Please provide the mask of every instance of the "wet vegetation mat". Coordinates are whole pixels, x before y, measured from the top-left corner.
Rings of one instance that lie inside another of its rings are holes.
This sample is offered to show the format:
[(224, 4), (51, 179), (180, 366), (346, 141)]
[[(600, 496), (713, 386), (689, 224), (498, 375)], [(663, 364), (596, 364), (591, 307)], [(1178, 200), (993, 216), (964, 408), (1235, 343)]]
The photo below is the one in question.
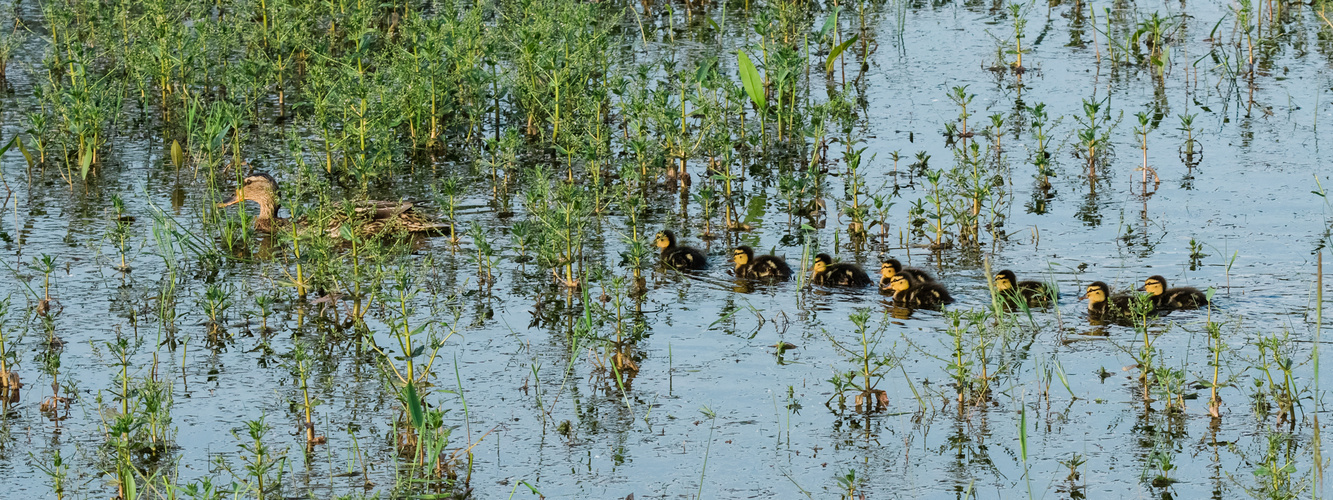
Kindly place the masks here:
[(514, 0), (371, 2), (356, 0), (0, 0), (0, 497), (13, 498), (219, 499), (224, 498), (1328, 498), (1328, 409), (1319, 353), (1329, 349), (1324, 272), (1333, 219), (1325, 145), (1333, 116), (1333, 25), (1326, 0), (1201, 2), (900, 0)]

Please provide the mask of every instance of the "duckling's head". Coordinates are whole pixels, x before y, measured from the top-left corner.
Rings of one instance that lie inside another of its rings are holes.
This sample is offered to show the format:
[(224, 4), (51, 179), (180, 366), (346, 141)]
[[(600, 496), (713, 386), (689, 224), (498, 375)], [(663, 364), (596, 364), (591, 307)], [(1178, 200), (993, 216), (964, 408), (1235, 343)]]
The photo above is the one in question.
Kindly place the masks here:
[(736, 267), (738, 268), (750, 263), (754, 255), (754, 250), (748, 246), (743, 245), (732, 249), (732, 259)]
[(654, 241), (654, 245), (661, 249), (669, 248), (676, 245), (676, 238), (674, 234), (671, 230), (662, 230), (656, 234)]
[(261, 214), (271, 215), (277, 210), (279, 189), (276, 180), (270, 175), (266, 173), (254, 173), (244, 178), (242, 186), (228, 199), (216, 205), (220, 208), (240, 203), (247, 200), (257, 202), (261, 207)]
[(1009, 270), (1003, 270), (995, 275), (995, 286), (998, 291), (1005, 291), (1014, 288), (1015, 284), (1017, 281), (1015, 273)]
[(893, 274), (901, 273), (903, 268), (899, 260), (894, 258), (890, 258), (885, 260), (882, 266), (889, 266), (893, 272)]
[(897, 275), (898, 269), (891, 263), (887, 261), (881, 263), (880, 269), (880, 273), (882, 278), (892, 278)]
[(1157, 296), (1162, 295), (1167, 287), (1167, 283), (1165, 278), (1159, 275), (1155, 275), (1146, 279), (1144, 283), (1144, 287), (1140, 290), (1148, 292), (1151, 296)]
[(910, 283), (906, 276), (902, 275), (894, 275), (890, 281), (890, 288), (896, 292), (907, 290), (910, 286)]
[(1089, 308), (1091, 309), (1095, 305), (1106, 301), (1109, 294), (1109, 286), (1103, 282), (1098, 281), (1092, 283), (1087, 287), (1085, 295), (1079, 299), (1086, 298), (1089, 302)]
[(812, 268), (813, 274), (819, 274), (825, 272), (828, 266), (834, 264), (832, 259), (828, 254), (822, 253), (816, 256)]

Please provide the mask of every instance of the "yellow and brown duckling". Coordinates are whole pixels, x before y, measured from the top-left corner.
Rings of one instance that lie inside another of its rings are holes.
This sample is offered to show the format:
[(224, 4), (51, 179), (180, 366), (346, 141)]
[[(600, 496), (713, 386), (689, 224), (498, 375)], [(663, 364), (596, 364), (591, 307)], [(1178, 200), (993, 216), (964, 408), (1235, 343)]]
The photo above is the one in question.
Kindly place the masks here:
[[(342, 224), (355, 224), (357, 234), (363, 236), (372, 236), (399, 233), (453, 234), (452, 225), (436, 222), (414, 210), (411, 202), (400, 202), (369, 200), (353, 202), (353, 209), (350, 214), (341, 213), (331, 218), (325, 230), (330, 237), (340, 237)], [(279, 203), (279, 189), (277, 181), (267, 173), (255, 173), (244, 178), (243, 183), (230, 198), (217, 204), (219, 208), (249, 201), (259, 204), (260, 212), (255, 219), (255, 230), (262, 232), (271, 232), (291, 225), (292, 221), (278, 217)]]
[(910, 284), (917, 284), (931, 282), (935, 281), (933, 277), (925, 271), (915, 268), (904, 268), (898, 260), (893, 258), (885, 259), (881, 264), (880, 269), (881, 277), (879, 283), (880, 288), (886, 290), (891, 290), (891, 282), (893, 277), (897, 275), (902, 275), (906, 276)]
[(890, 278), (889, 289), (893, 290), (894, 296), (894, 303), (902, 307), (915, 308), (934, 308), (953, 303), (954, 299), (950, 295), (945, 287), (935, 282), (928, 282), (912, 283), (907, 274), (899, 274)]
[(743, 245), (732, 249), (732, 259), (735, 265), (735, 276), (739, 278), (788, 280), (793, 272), (783, 258), (773, 255), (763, 255), (756, 257), (753, 248)]
[(850, 263), (834, 263), (829, 254), (821, 253), (815, 257), (811, 275), (811, 282), (817, 285), (828, 286), (864, 286), (873, 283), (868, 275), (860, 266)]
[(1007, 301), (1017, 303), (1020, 298), (1025, 305), (1033, 306), (1049, 305), (1055, 295), (1054, 290), (1047, 283), (1029, 280), (1019, 281), (1013, 271), (1005, 269), (994, 275), (996, 291)]
[(707, 259), (701, 250), (691, 247), (678, 245), (676, 237), (671, 230), (662, 230), (655, 235), (654, 243), (661, 251), (661, 260), (664, 264), (678, 269), (693, 270), (701, 270), (707, 268)]
[(1209, 302), (1205, 293), (1193, 287), (1184, 287), (1168, 288), (1166, 279), (1158, 274), (1146, 279), (1142, 290), (1149, 294), (1155, 307), (1162, 310), (1181, 309), (1193, 309), (1206, 306)]
[(1079, 300), (1088, 299), (1088, 315), (1095, 319), (1115, 319), (1128, 318), (1131, 314), (1134, 297), (1126, 294), (1120, 294), (1112, 295), (1109, 287), (1106, 283), (1098, 281), (1088, 285), (1085, 293)]

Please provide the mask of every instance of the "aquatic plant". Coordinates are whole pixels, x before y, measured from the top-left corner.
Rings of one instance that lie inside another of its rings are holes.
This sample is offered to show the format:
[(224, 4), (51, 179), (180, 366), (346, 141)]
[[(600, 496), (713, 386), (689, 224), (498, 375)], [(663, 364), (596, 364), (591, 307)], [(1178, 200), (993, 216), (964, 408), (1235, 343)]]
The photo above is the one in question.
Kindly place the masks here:
[(1142, 172), (1141, 195), (1145, 197), (1149, 195), (1148, 188), (1149, 175), (1154, 180), (1154, 193), (1161, 180), (1155, 169), (1148, 164), (1148, 133), (1155, 128), (1154, 121), (1149, 113), (1139, 112), (1135, 114), (1138, 121), (1138, 126), (1134, 128), (1134, 133), (1139, 139), (1142, 156), (1142, 164), (1135, 170)]
[[(967, 93), (967, 85), (952, 87), (947, 96), (951, 100), (960, 108), (960, 112), (958, 116), (956, 137), (961, 140), (964, 147), (967, 145), (967, 140), (973, 136), (973, 132), (969, 130), (967, 120), (972, 115), (968, 111), (968, 105), (975, 99), (976, 95)], [(949, 134), (949, 138), (952, 143), (954, 134)]]
[[(1277, 425), (1295, 426), (1294, 410), (1297, 404), (1297, 389), (1292, 373), (1296, 362), (1291, 358), (1293, 349), (1289, 332), (1285, 331), (1281, 334), (1261, 335), (1253, 344), (1258, 350), (1258, 359), (1252, 361), (1253, 365), (1263, 376), (1254, 378), (1256, 398), (1269, 397), (1277, 406)], [(1266, 412), (1261, 412), (1261, 418), (1266, 417)]]
[(131, 269), (127, 262), (126, 253), (129, 239), (131, 235), (130, 228), (135, 219), (127, 214), (124, 202), (120, 196), (112, 194), (112, 204), (113, 208), (111, 220), (113, 226), (107, 233), (108, 237), (112, 238), (116, 245), (120, 258), (120, 265), (116, 268), (123, 273), (128, 273)]
[[(886, 391), (878, 388), (886, 373), (900, 364), (899, 356), (893, 352), (893, 346), (883, 346), (885, 333), (887, 329), (887, 320), (872, 329), (869, 321), (871, 316), (869, 309), (861, 309), (852, 313), (849, 318), (855, 328), (859, 345), (854, 347), (844, 346), (835, 339), (830, 338), (838, 349), (852, 355), (853, 361), (859, 365), (857, 370), (837, 373), (828, 381), (836, 388), (834, 392), (824, 404), (837, 414), (846, 410), (846, 400), (849, 395), (853, 398), (855, 412), (868, 414), (886, 411), (890, 402)], [(836, 397), (838, 404), (836, 409), (830, 405)], [(881, 347), (887, 348), (888, 352), (878, 352)]]
[[(1181, 125), (1176, 129), (1186, 133), (1185, 143), (1180, 146), (1179, 150), (1182, 161), (1186, 164), (1187, 168), (1191, 169), (1198, 164), (1201, 159), (1202, 153), (1202, 145), (1194, 136), (1195, 131), (1193, 121), (1197, 117), (1197, 113), (1193, 114), (1182, 114), (1178, 115)], [(1201, 157), (1196, 160), (1196, 156)]]
[(1090, 101), (1085, 98), (1082, 102), (1083, 115), (1074, 117), (1080, 127), (1076, 130), (1079, 147), (1078, 155), (1082, 157), (1087, 165), (1087, 175), (1091, 182), (1098, 177), (1097, 167), (1107, 159), (1110, 153), (1111, 133), (1117, 122), (1110, 122), (1110, 112), (1109, 107), (1102, 111), (1105, 101)]
[(276, 449), (267, 444), (268, 434), (273, 429), (265, 423), (265, 416), (258, 419), (245, 421), (243, 428), (246, 436), (239, 435), (233, 430), (233, 437), (238, 441), (237, 446), (242, 464), (240, 471), (235, 470), (230, 463), (220, 458), (214, 463), (241, 483), (236, 486), (236, 490), (246, 492), (260, 499), (268, 498), (273, 495), (274, 490), (281, 486), (283, 477), (288, 465), (285, 449)]
[(1208, 347), (1210, 355), (1208, 364), (1212, 368), (1210, 380), (1200, 381), (1200, 385), (1209, 389), (1210, 395), (1208, 405), (1210, 415), (1215, 419), (1221, 418), (1221, 399), (1218, 394), (1218, 388), (1231, 386), (1229, 382), (1224, 382), (1220, 380), (1222, 366), (1221, 357), (1228, 350), (1229, 346), (1222, 337), (1220, 324), (1210, 321), (1205, 324), (1205, 330), (1208, 336)]
[(69, 465), (65, 463), (59, 448), (55, 448), (50, 454), (49, 459), (41, 460), (34, 460), (35, 466), (45, 474), (46, 474), (50, 482), (52, 490), (57, 500), (64, 500), (65, 486), (69, 472)]
[(10, 311), (10, 297), (0, 298), (0, 403), (0, 407), (7, 407), (10, 402), (10, 393), (18, 390), (20, 383), (20, 379), (16, 371), (16, 367), (19, 362), (18, 352), (10, 348), (15, 339), (11, 336), (11, 332), (7, 327)]
[(1013, 65), (1014, 70), (1020, 74), (1025, 68), (1023, 64), (1023, 55), (1025, 52), (1022, 41), (1025, 35), (1026, 26), (1028, 21), (1026, 15), (1033, 3), (1023, 4), (1015, 2), (1011, 3), (1006, 6), (1013, 26), (1014, 48), (1007, 52), (1015, 55), (1016, 59)]

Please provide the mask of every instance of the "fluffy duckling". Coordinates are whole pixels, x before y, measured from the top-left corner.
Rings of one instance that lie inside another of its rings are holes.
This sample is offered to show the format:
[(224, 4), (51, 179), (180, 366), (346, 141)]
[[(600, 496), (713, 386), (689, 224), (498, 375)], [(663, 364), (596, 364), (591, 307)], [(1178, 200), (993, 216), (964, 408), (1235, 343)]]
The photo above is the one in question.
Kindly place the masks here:
[(1209, 303), (1206, 294), (1193, 287), (1184, 287), (1168, 288), (1166, 279), (1158, 274), (1146, 279), (1144, 286), (1141, 290), (1148, 292), (1151, 296), (1153, 303), (1156, 308), (1164, 310), (1177, 309), (1193, 309), (1205, 306)]
[(1087, 286), (1085, 294), (1079, 300), (1086, 298), (1089, 302), (1087, 311), (1091, 317), (1104, 319), (1125, 318), (1130, 315), (1133, 296), (1123, 294), (1111, 295), (1109, 286), (1105, 282), (1096, 281)]
[(916, 268), (904, 268), (897, 259), (889, 258), (881, 263), (880, 273), (881, 277), (879, 284), (881, 289), (890, 290), (892, 278), (897, 275), (906, 275), (910, 284), (917, 284), (935, 281), (927, 272)]
[(676, 237), (671, 230), (662, 230), (655, 235), (654, 243), (661, 251), (661, 259), (663, 263), (678, 269), (701, 270), (707, 267), (706, 256), (698, 249), (686, 246), (678, 246)]
[(851, 263), (835, 263), (828, 254), (820, 253), (815, 258), (810, 281), (816, 285), (831, 286), (865, 286), (872, 282), (867, 273), (858, 266)]
[(890, 277), (890, 287), (894, 292), (894, 302), (898, 305), (911, 308), (933, 308), (953, 303), (954, 299), (948, 293), (946, 288), (936, 282), (911, 283), (909, 278), (904, 273)]
[(1016, 303), (1020, 297), (1025, 304), (1031, 306), (1039, 306), (1049, 304), (1054, 295), (1053, 289), (1046, 283), (1032, 280), (1018, 281), (1015, 273), (1006, 269), (996, 274), (994, 279), (997, 292), (1008, 301)]
[(732, 249), (736, 277), (755, 279), (768, 279), (785, 280), (789, 279), (792, 273), (791, 269), (782, 257), (771, 255), (763, 255), (755, 257), (753, 248), (743, 245)]

